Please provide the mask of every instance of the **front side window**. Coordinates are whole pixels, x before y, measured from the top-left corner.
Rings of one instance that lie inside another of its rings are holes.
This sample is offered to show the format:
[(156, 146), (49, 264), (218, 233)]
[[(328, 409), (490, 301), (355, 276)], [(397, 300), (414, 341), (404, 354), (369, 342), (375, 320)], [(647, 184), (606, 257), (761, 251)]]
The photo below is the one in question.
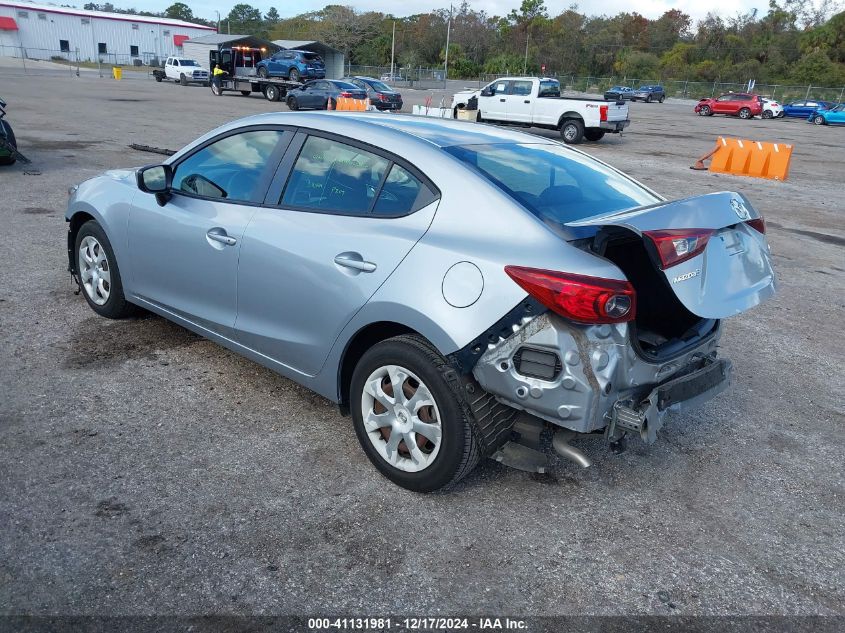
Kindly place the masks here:
[(544, 221), (561, 224), (608, 212), (633, 208), (659, 202), (658, 198), (636, 183), (593, 159), (557, 145), (523, 144), (491, 144), (487, 145), (455, 146), (446, 148), (448, 152), (466, 164)]
[(254, 130), (227, 136), (205, 147), (178, 164), (173, 175), (173, 190), (200, 197), (225, 199), (230, 201), (259, 203), (263, 201), (264, 194), (261, 179), (267, 169), (276, 166), (268, 164), (269, 159), (280, 142), (284, 132), (279, 130)]
[(387, 159), (332, 139), (310, 136), (304, 144), (291, 173), (281, 200), (281, 205), (321, 211), (349, 214), (364, 214), (369, 212), (389, 164)]

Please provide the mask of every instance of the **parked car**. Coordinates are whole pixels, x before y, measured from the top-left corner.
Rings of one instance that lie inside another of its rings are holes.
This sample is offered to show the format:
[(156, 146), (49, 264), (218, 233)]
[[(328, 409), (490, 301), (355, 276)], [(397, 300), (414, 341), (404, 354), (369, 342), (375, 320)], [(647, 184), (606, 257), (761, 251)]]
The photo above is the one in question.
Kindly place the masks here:
[(401, 74), (397, 73), (392, 74), (388, 73), (382, 75), (379, 79), (383, 82), (388, 82), (392, 83), (394, 82), (405, 81), (405, 78)]
[[(475, 123), (355, 113), (264, 113), (229, 123), (201, 137), (158, 165), (106, 173), (71, 189), (67, 210), (69, 267), (91, 309), (100, 316), (122, 319), (141, 306), (282, 374), (335, 402), (349, 414), (364, 452), (380, 472), (401, 487), (426, 492), (450, 485), (469, 473), (479, 460), (520, 437), (511, 433), (514, 421), (554, 430), (559, 453), (573, 455), (567, 434), (605, 432), (611, 441), (630, 433), (652, 443), (668, 414), (712, 398), (728, 385), (731, 363), (718, 357), (723, 320), (756, 306), (774, 293), (775, 283), (762, 218), (744, 195), (722, 191), (671, 202), (601, 161), (547, 138)], [(157, 327), (154, 321), (141, 321), (136, 327)]]
[(165, 62), (163, 70), (155, 69), (152, 73), (156, 81), (170, 80), (179, 83), (184, 86), (194, 83), (208, 86), (210, 81), (210, 74), (209, 70), (205, 68), (196, 60), (187, 58), (173, 57), (168, 57)]
[(401, 110), (403, 106), (403, 102), (401, 94), (388, 86), (381, 81), (371, 77), (356, 76), (352, 77), (346, 77), (341, 80), (351, 84), (366, 91), (372, 105), (379, 110)]
[(830, 125), (845, 124), (845, 104), (839, 104), (829, 109), (819, 110), (812, 115), (807, 119), (818, 125)]
[(330, 102), (333, 110), (336, 106), (337, 99), (341, 97), (360, 99), (366, 99), (367, 92), (353, 84), (338, 80), (314, 80), (306, 83), (300, 87), (289, 91), (286, 100), (287, 105), (291, 110), (306, 109), (319, 109), (324, 110), (328, 108)]
[(755, 116), (761, 116), (763, 111), (761, 96), (743, 93), (727, 93), (714, 99), (710, 98), (701, 99), (695, 106), (694, 111), (703, 116), (710, 116), (714, 114), (721, 114), (737, 116), (744, 119), (750, 119)]
[(455, 119), (459, 110), (464, 109), (471, 99), (476, 98), (478, 103), (478, 120), (559, 130), (563, 141), (568, 144), (578, 144), (585, 138), (590, 141), (598, 141), (607, 133), (621, 133), (628, 124), (628, 104), (606, 103), (603, 99), (575, 97), (561, 97), (560, 83), (556, 79), (533, 77), (502, 77), (478, 90), (461, 91), (453, 95), (451, 106)]
[(630, 97), (631, 102), (639, 100), (647, 102), (657, 101), (663, 103), (665, 99), (665, 92), (663, 87), (658, 85), (649, 85), (645, 86), (641, 86), (634, 91), (633, 92)]
[(761, 118), (765, 119), (780, 118), (784, 117), (784, 109), (778, 102), (771, 99), (762, 98), (763, 110), (761, 116)]
[(20, 155), (17, 149), (17, 145), (15, 136), (11, 126), (5, 117), (6, 113), (5, 109), (8, 104), (0, 97), (0, 165), (11, 165), (15, 163)]
[(837, 104), (828, 101), (812, 100), (800, 100), (783, 105), (784, 114), (786, 117), (807, 118), (819, 110), (825, 110), (833, 107)]
[(256, 70), (258, 76), (262, 78), (279, 77), (288, 79), (292, 81), (298, 81), (306, 79), (323, 79), (326, 74), (324, 62), (320, 55), (309, 51), (297, 50), (282, 50), (257, 63)]
[(624, 86), (614, 86), (604, 92), (604, 100), (620, 100), (631, 99), (634, 93), (633, 88)]

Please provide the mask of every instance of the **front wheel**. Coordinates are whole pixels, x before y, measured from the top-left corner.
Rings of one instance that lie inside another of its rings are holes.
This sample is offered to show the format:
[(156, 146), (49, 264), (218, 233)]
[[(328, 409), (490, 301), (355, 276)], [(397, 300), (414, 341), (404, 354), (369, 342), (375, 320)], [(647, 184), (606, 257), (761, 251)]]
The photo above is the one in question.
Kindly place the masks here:
[(699, 114), (701, 116), (708, 116), (712, 114), (711, 108), (706, 105), (704, 105), (700, 107)]
[(278, 101), (280, 98), (280, 91), (278, 87), (274, 85), (268, 85), (265, 89), (264, 95), (268, 101)]
[[(0, 119), (0, 137), (5, 136), (7, 143), (13, 147), (17, 148), (15, 136), (10, 124), (4, 120)], [(0, 156), (0, 165), (13, 165), (16, 161), (16, 157), (9, 155), (11, 156)]]
[(162, 78), (163, 79), (160, 75), (155, 75), (155, 81), (158, 82), (162, 82)]
[(563, 140), (566, 144), (577, 144), (581, 142), (584, 134), (584, 126), (582, 121), (578, 119), (568, 119), (561, 124), (560, 133)]
[(291, 68), (289, 72), (289, 74), (288, 79), (293, 82), (298, 82), (300, 79), (300, 75), (297, 69), (293, 68)]
[(403, 335), (379, 343), (365, 353), (354, 370), (350, 387), (350, 402), (355, 431), (363, 450), (376, 468), (396, 485), (417, 492), (429, 492), (453, 485), (473, 469), (480, 459), (479, 444), (472, 425), (458, 397), (443, 377), (448, 363), (428, 342), (416, 335)]
[(258, 68), (258, 76), (263, 79), (267, 79), (269, 77), (269, 73), (268, 69), (264, 66)]
[(584, 136), (588, 141), (595, 142), (601, 140), (605, 134), (604, 130), (596, 128), (590, 128), (585, 130)]
[(188, 85), (188, 81), (186, 75), (184, 74), (180, 74), (180, 83), (182, 86), (186, 86)]
[(79, 229), (75, 241), (76, 270), (83, 294), (89, 305), (98, 315), (113, 319), (121, 319), (135, 314), (139, 309), (125, 300), (118, 265), (111, 244), (99, 223), (94, 220), (89, 220)]
[(742, 108), (739, 112), (739, 118), (744, 119), (748, 119), (752, 118), (752, 114), (750, 109), (748, 108)]
[(662, 94), (659, 98), (659, 103), (663, 103), (665, 100), (665, 96), (663, 95)]
[(299, 105), (297, 99), (292, 96), (288, 98), (287, 104), (289, 109), (293, 111), (295, 111), (299, 109)]
[(826, 122), (823, 116), (819, 115), (815, 117), (814, 116), (813, 123), (816, 125), (824, 125)]
[(652, 100), (651, 95), (649, 95), (645, 98), (645, 102), (647, 103), (651, 103)]

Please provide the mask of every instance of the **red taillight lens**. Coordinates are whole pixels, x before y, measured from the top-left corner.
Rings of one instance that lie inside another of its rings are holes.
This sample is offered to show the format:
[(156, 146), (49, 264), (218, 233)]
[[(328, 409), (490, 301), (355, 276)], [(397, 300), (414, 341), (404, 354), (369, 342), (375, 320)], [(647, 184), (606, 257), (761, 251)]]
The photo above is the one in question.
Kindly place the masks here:
[(607, 121), (608, 119), (608, 106), (606, 105), (601, 105), (600, 108), (600, 121)]
[(352, 93), (343, 91), (338, 95), (341, 97), (351, 97), (353, 96)]
[(562, 316), (577, 322), (594, 324), (626, 322), (634, 319), (636, 312), (636, 294), (633, 287), (628, 281), (616, 280), (538, 269), (515, 266), (506, 266), (505, 271), (512, 279), (534, 298), (547, 307)]
[(648, 231), (643, 233), (654, 243), (661, 261), (661, 268), (665, 269), (681, 263), (694, 257), (703, 251), (709, 239), (716, 231), (709, 229), (684, 229), (680, 230), (670, 230)]
[(749, 220), (746, 223), (761, 234), (765, 234), (766, 230), (765, 221), (763, 217), (760, 218)]
[(388, 101), (388, 99), (385, 94), (379, 93), (378, 96), (379, 101)]

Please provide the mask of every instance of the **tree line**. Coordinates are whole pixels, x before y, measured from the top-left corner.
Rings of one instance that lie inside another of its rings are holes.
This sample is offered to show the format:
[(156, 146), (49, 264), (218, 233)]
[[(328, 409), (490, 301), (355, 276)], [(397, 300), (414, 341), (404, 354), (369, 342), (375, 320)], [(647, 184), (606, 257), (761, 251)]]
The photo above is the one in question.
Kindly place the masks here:
[[(277, 39), (317, 39), (342, 51), (353, 65), (385, 66), (390, 64), (393, 27), (396, 33), (395, 62), (400, 68), (443, 67), (446, 59), (446, 34), (449, 27), (448, 75), (454, 78), (474, 78), (481, 74), (538, 73), (584, 76), (615, 76), (649, 80), (676, 79), (698, 81), (789, 83), (835, 86), (845, 85), (845, 11), (836, 12), (835, 0), (823, 0), (815, 6), (804, 0), (769, 0), (768, 12), (751, 11), (726, 17), (711, 13), (694, 24), (691, 16), (675, 8), (652, 20), (632, 11), (609, 16), (587, 16), (574, 5), (552, 17), (543, 0), (526, 0), (503, 17), (476, 10), (465, 0), (457, 7), (402, 17), (335, 4), (283, 20), (274, 7), (264, 13), (249, 4), (236, 4), (220, 22), (220, 31)], [(214, 26), (219, 24), (195, 16), (189, 6), (178, 1), (160, 15)], [(84, 8), (106, 10), (113, 5), (88, 5)]]

